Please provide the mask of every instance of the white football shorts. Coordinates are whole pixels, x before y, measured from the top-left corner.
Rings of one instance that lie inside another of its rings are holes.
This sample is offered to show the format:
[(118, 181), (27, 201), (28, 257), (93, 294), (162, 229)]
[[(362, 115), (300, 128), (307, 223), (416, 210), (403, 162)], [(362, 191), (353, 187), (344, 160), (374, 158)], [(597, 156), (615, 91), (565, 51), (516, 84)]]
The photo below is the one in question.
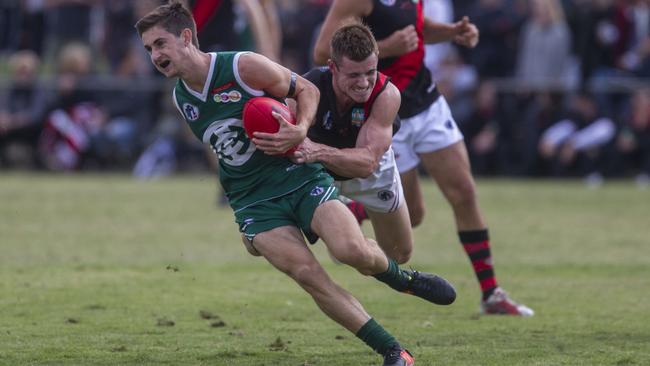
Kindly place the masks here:
[(410, 118), (402, 119), (400, 130), (393, 137), (392, 144), (395, 154), (398, 169), (401, 174), (417, 167), (420, 161), (418, 154), (424, 153), (428, 153), (442, 149), (462, 140), (463, 136), (452, 116), (450, 109), (444, 97), (441, 95), (428, 109)]
[(356, 178), (344, 181), (336, 181), (335, 184), (339, 190), (339, 195), (352, 200), (362, 203), (368, 210), (381, 213), (387, 213), (395, 211), (404, 201), (404, 195), (398, 170), (396, 164), (393, 150), (390, 147), (384, 154), (381, 159), (378, 168), (368, 178)]

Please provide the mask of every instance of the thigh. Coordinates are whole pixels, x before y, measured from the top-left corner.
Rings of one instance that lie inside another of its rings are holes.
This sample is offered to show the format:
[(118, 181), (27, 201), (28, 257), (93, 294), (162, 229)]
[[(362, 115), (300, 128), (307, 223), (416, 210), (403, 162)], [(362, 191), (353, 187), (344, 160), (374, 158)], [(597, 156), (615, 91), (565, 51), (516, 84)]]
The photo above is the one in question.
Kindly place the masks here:
[(330, 251), (336, 256), (337, 252), (345, 251), (348, 245), (353, 244), (357, 244), (365, 240), (362, 232), (354, 216), (348, 208), (340, 200), (332, 200), (322, 204), (315, 210), (311, 224), (311, 230), (319, 236), (323, 240)]
[(275, 267), (281, 271), (290, 275), (294, 272), (297, 266), (310, 265), (316, 264), (316, 259), (313, 254), (309, 249), (299, 229), (294, 226), (281, 226), (257, 234), (252, 240), (252, 244), (256, 251), (263, 256)]
[(330, 201), (338, 200), (338, 190), (335, 186), (333, 180), (328, 174), (307, 184), (299, 190), (292, 194), (291, 201), (291, 214), (298, 227), (303, 231), (310, 243), (315, 243), (318, 239), (318, 234), (312, 230), (312, 223), (315, 212), (322, 205)]
[(423, 194), (420, 185), (418, 173), (417, 169), (412, 169), (401, 174), (400, 177), (402, 184), (405, 199), (411, 220), (412, 226), (417, 226), (422, 222), (425, 208), (424, 207)]
[(427, 173), (433, 177), (436, 181), (443, 193), (447, 195), (450, 190), (466, 190), (468, 185), (473, 185), (473, 180), (467, 151), (463, 141), (458, 142), (443, 149), (428, 153), (421, 154), (422, 161)]

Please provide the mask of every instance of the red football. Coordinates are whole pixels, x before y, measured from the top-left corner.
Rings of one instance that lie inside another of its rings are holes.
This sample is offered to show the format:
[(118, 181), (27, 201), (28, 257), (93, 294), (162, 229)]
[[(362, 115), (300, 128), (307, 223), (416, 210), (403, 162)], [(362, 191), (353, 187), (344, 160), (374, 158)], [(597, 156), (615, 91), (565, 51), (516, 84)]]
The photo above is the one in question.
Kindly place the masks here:
[[(255, 97), (250, 99), (245, 103), (242, 114), (242, 118), (245, 131), (248, 137), (252, 138), (254, 132), (276, 133), (279, 129), (279, 125), (277, 120), (272, 116), (271, 112), (275, 111), (280, 114), (290, 123), (295, 124), (295, 119), (288, 106), (277, 100), (267, 97)], [(290, 154), (296, 149), (294, 147), (285, 153), (286, 156)]]

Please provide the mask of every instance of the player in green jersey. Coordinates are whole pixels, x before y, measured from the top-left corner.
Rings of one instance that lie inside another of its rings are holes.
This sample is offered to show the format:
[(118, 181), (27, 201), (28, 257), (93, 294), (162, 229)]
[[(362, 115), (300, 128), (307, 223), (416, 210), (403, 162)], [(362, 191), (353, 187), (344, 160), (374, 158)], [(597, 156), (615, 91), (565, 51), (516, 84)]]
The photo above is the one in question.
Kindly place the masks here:
[[(398, 291), (410, 293), (438, 304), (450, 304), (455, 298), (454, 288), (438, 276), (401, 270), (395, 261), (389, 260), (374, 240), (365, 238), (349, 210), (338, 200), (333, 181), (320, 164), (295, 164), (280, 155), (303, 140), (314, 117), (319, 98), (318, 89), (302, 77), (258, 54), (246, 52), (205, 53), (199, 50), (195, 24), (190, 12), (176, 1), (155, 9), (137, 22), (136, 28), (155, 68), (169, 78), (179, 78), (174, 90), (174, 102), (194, 134), (205, 143), (210, 144), (219, 158), (220, 179), (243, 235), (244, 244), (251, 253), (264, 256), (271, 264), (292, 278), (309, 293), (325, 314), (356, 335), (384, 357), (384, 365), (413, 365), (412, 358), (387, 331), (371, 318), (355, 298), (332, 281), (307, 246), (301, 231), (309, 237), (319, 236), (336, 259), (355, 268), (364, 275), (371, 275)], [(280, 125), (279, 133), (258, 135), (260, 149), (244, 133), (241, 119), (243, 106), (248, 99), (265, 94), (275, 98), (292, 97), (297, 101), (296, 125), (290, 124), (278, 114), (274, 114)]]

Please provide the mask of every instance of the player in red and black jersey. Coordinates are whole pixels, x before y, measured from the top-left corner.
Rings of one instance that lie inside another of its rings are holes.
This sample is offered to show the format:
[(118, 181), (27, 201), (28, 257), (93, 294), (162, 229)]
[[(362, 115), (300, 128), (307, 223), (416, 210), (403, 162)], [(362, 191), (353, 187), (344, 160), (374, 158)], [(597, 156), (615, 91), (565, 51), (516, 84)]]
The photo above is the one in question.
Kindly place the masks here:
[[(393, 134), (399, 127), (400, 94), (398, 88), (384, 75), (378, 71), (377, 45), (368, 27), (358, 23), (352, 23), (337, 30), (331, 40), (331, 57), (326, 68), (315, 69), (306, 74), (305, 78), (315, 84), (321, 93), (315, 120), (309, 131), (308, 136), (293, 155), (297, 163), (321, 162), (336, 179), (340, 194), (365, 205), (374, 229), (377, 242), (387, 255), (398, 263), (404, 263), (410, 259), (413, 245), (410, 221), (391, 144)], [(445, 302), (454, 300), (453, 288), (434, 275), (413, 271), (412, 275), (417, 287), (436, 289), (435, 294), (444, 294)], [(384, 365), (412, 365), (412, 356), (395, 344), (388, 353), (384, 353)]]
[(438, 93), (429, 73), (424, 64), (424, 44), (452, 41), (466, 47), (473, 47), (478, 43), (479, 31), (466, 17), (457, 22), (449, 24), (434, 22), (423, 16), (423, 4), (421, 0), (334, 0), (323, 25), (315, 47), (314, 57), (317, 64), (323, 64), (329, 56), (329, 44), (332, 34), (343, 22), (352, 18), (363, 20), (369, 25), (378, 41), (380, 61), (379, 70), (390, 77), (401, 93), (402, 105), (398, 113), (402, 120), (400, 130), (393, 138), (393, 146), (412, 223), (415, 227), (422, 222), (425, 210), (423, 197), (418, 178), (417, 167), (421, 162), (429, 175), (433, 177), (453, 209), (459, 238), (472, 264), (482, 291), (481, 310), (487, 314), (534, 315), (532, 310), (511, 300), (497, 284), (492, 262), (487, 226), (479, 207), (467, 152), (462, 135), (455, 122), (445, 99)]
[[(399, 263), (408, 262), (412, 251), (412, 237), (410, 221), (391, 144), (392, 136), (399, 128), (399, 118), (397, 112), (400, 105), (400, 92), (386, 76), (377, 71), (377, 57), (366, 57), (362, 60), (353, 60), (344, 54), (329, 60), (329, 66), (312, 70), (303, 76), (319, 88), (321, 96), (314, 123), (308, 131), (308, 138), (296, 153), (298, 163), (321, 162), (335, 179), (341, 195), (364, 205), (372, 222), (378, 243), (388, 255)], [(339, 33), (343, 35), (368, 30), (364, 26), (356, 24), (340, 28)]]

